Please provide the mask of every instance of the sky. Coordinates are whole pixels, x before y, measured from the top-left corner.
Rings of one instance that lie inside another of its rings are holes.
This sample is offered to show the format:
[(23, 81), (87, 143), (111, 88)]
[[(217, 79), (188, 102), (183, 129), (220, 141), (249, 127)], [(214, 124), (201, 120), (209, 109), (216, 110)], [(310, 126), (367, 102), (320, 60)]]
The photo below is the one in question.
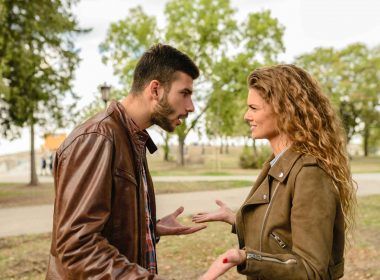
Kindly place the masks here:
[[(236, 19), (240, 21), (244, 20), (248, 13), (270, 9), (272, 17), (276, 17), (285, 28), (284, 40), (286, 51), (280, 58), (283, 62), (291, 62), (295, 56), (311, 51), (316, 47), (334, 47), (339, 49), (356, 42), (362, 42), (371, 47), (380, 44), (380, 0), (231, 0), (231, 6), (237, 10)], [(108, 27), (112, 23), (125, 18), (130, 8), (141, 5), (147, 14), (156, 16), (159, 26), (165, 26), (164, 8), (167, 0), (81, 0), (73, 10), (83, 28), (92, 28), (91, 32), (77, 39), (76, 46), (81, 49), (80, 56), (82, 60), (76, 72), (76, 77), (74, 83), (74, 91), (81, 97), (78, 103), (79, 108), (89, 104), (99, 95), (98, 86), (105, 82), (118, 88), (118, 80), (113, 74), (112, 66), (101, 63), (101, 57), (98, 50), (98, 46), (105, 38)], [(11, 142), (0, 138), (0, 155), (23, 151), (29, 150), (29, 130), (25, 129), (20, 138)], [(40, 147), (43, 143), (42, 132), (37, 133), (36, 148)], [(159, 135), (152, 135), (154, 140), (159, 141)]]

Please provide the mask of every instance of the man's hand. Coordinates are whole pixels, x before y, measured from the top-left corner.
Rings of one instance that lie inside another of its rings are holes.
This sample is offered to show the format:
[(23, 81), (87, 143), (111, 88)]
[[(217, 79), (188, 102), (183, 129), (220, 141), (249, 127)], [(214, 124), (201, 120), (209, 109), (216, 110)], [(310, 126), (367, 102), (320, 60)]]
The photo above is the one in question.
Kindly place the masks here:
[(178, 209), (171, 214), (168, 215), (159, 220), (159, 221), (156, 226), (156, 228), (158, 236), (173, 235), (182, 235), (194, 233), (207, 227), (206, 225), (195, 226), (195, 227), (181, 225), (177, 219), (177, 218), (184, 210), (183, 206), (178, 208)]
[(216, 200), (216, 204), (220, 207), (216, 212), (209, 213), (205, 212), (199, 213), (193, 216), (192, 221), (196, 223), (200, 223), (216, 221), (222, 221), (231, 224), (232, 226), (235, 222), (236, 215), (235, 214), (230, 208), (228, 208), (226, 204), (219, 200)]
[(242, 263), (246, 260), (246, 253), (244, 250), (234, 249), (230, 249), (218, 257), (210, 267), (206, 273), (199, 278), (199, 280), (214, 280), (228, 271), (229, 269)]

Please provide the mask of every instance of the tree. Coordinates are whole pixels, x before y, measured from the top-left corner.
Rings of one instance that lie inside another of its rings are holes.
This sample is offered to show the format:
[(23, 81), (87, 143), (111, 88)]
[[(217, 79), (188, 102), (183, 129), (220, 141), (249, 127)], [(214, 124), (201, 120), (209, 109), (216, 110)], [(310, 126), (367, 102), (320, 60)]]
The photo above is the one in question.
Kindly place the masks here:
[(375, 139), (377, 136), (376, 131), (380, 126), (380, 86), (378, 82), (380, 77), (380, 53), (377, 48), (371, 49), (363, 44), (353, 44), (342, 50), (342, 56), (345, 60), (348, 70), (344, 70), (344, 80), (349, 80), (351, 85), (351, 96), (354, 106), (354, 110), (358, 113), (359, 127), (358, 131), (362, 137), (363, 143), (363, 152), (365, 156), (369, 156), (370, 144), (371, 142), (376, 143)]
[(340, 76), (342, 71), (343, 66), (338, 52), (333, 48), (316, 48), (313, 52), (300, 55), (295, 59), (295, 64), (305, 68), (312, 76), (318, 80), (321, 85), (324, 92), (329, 96), (331, 101), (341, 116), (346, 131), (348, 143), (355, 133), (355, 129), (357, 125), (357, 116), (355, 110), (350, 110), (352, 106), (352, 102), (347, 98), (347, 90), (343, 90)]
[(262, 12), (249, 14), (247, 19), (243, 22), (237, 30), (236, 40), (232, 42), (234, 49), (239, 50), (234, 53), (227, 52), (223, 54), (222, 58), (217, 62), (213, 70), (213, 91), (210, 98), (210, 107), (207, 113), (207, 130), (209, 135), (216, 135), (220, 137), (251, 135), (248, 128), (242, 119), (246, 110), (247, 83), (247, 75), (254, 69), (265, 64), (274, 64), (277, 60), (277, 55), (285, 50), (282, 39), (284, 30), (284, 27), (280, 25), (277, 19), (272, 18), (269, 11)]
[[(111, 25), (105, 40), (99, 47), (105, 62), (111, 61), (116, 75), (118, 75), (124, 86), (130, 86), (132, 71), (138, 57), (152, 44), (156, 42), (165, 42), (173, 45), (193, 58), (201, 71), (201, 75), (196, 84), (196, 102), (199, 109), (174, 132), (178, 135), (179, 149), (179, 163), (184, 166), (184, 146), (186, 138), (191, 130), (195, 129), (197, 125), (212, 104), (218, 98), (211, 98), (213, 92), (220, 90), (215, 88), (213, 81), (218, 80), (219, 73), (215, 70), (218, 64), (221, 65), (223, 59), (232, 55), (230, 52), (244, 41), (246, 54), (254, 54), (249, 57), (253, 59), (258, 56), (264, 56), (268, 61), (273, 55), (271, 51), (282, 47), (282, 43), (271, 39), (279, 30), (282, 37), (281, 29), (264, 27), (269, 21), (273, 21), (268, 12), (253, 14), (246, 23), (246, 28), (242, 31), (234, 17), (235, 11), (231, 6), (229, 0), (173, 0), (168, 2), (165, 8), (166, 25), (162, 30), (157, 27), (155, 18), (146, 15), (140, 6), (131, 10), (125, 19)], [(248, 47), (254, 50), (249, 52)]]
[(159, 42), (158, 34), (162, 33), (157, 26), (156, 19), (145, 14), (141, 6), (137, 6), (137, 7), (130, 9), (125, 19), (111, 24), (108, 30), (106, 38), (104, 42), (100, 44), (99, 49), (102, 56), (103, 63), (111, 63), (114, 69), (114, 73), (119, 79), (125, 90), (128, 90), (132, 83), (133, 71), (137, 63), (138, 58), (143, 54), (143, 52), (153, 44)]
[(182, 0), (178, 1), (169, 1), (165, 10), (168, 25), (167, 25), (165, 37), (166, 41), (184, 51), (195, 60), (201, 71), (201, 76), (197, 82), (197, 90), (196, 94), (199, 107), (198, 111), (188, 120), (176, 129), (179, 145), (179, 163), (184, 166), (184, 148), (185, 140), (190, 131), (194, 129), (207, 110), (210, 105), (210, 97), (212, 90), (212, 85), (211, 80), (214, 74), (214, 68), (221, 55), (228, 50), (236, 35), (237, 24), (233, 17), (235, 12), (231, 6), (229, 0), (198, 0), (194, 1), (188, 0)]
[(12, 0), (2, 0), (0, 11), (1, 20), (0, 35), (0, 64), (2, 68), (2, 81), (6, 81), (7, 89), (0, 92), (1, 132), (6, 137), (12, 137), (12, 133), (17, 133), (19, 127), (29, 126), (31, 131), (31, 176), (30, 185), (37, 185), (38, 181), (36, 173), (34, 146), (34, 133), (35, 125), (52, 125), (63, 126), (65, 119), (63, 111), (69, 112), (73, 109), (73, 105), (63, 106), (63, 98), (69, 94), (75, 100), (76, 96), (71, 90), (74, 71), (79, 62), (78, 50), (74, 47), (74, 38), (79, 34), (88, 30), (78, 28), (78, 23), (71, 11), (71, 7), (78, 1), (74, 0), (59, 1), (39, 0), (32, 1)]
[(365, 45), (360, 43), (349, 45), (341, 50), (336, 50), (332, 48), (318, 48), (308, 54), (303, 54), (297, 58), (295, 63), (302, 66), (311, 73), (320, 83), (326, 94), (328, 94), (341, 116), (346, 131), (348, 143), (354, 134), (358, 134), (362, 135), (364, 155), (368, 155), (368, 145), (371, 137), (377, 137), (371, 132), (374, 128), (379, 126), (379, 117), (380, 87), (378, 83), (380, 75), (380, 58), (378, 48), (370, 49)]
[(366, 45), (359, 43), (348, 45), (348, 46), (340, 50), (336, 50), (332, 48), (318, 48), (308, 54), (303, 54), (296, 59), (296, 63), (302, 66), (311, 73), (321, 84), (323, 89), (329, 96), (340, 115), (347, 134), (347, 142), (351, 140), (352, 136), (358, 133), (362, 135), (364, 155), (368, 155), (368, 146), (373, 128), (379, 127), (379, 111), (380, 89), (378, 81), (380, 76), (380, 58), (378, 48), (369, 49)]

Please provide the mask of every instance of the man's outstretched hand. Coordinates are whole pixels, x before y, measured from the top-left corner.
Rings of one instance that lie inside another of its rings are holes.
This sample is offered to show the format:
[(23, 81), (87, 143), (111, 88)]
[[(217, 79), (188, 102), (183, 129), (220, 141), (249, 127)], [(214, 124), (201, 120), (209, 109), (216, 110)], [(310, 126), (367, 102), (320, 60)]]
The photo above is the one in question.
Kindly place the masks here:
[(156, 228), (158, 236), (173, 235), (182, 235), (194, 233), (207, 227), (206, 225), (192, 226), (194, 227), (190, 226), (181, 225), (177, 219), (177, 218), (184, 210), (185, 209), (181, 206), (175, 211), (159, 220), (156, 226)]

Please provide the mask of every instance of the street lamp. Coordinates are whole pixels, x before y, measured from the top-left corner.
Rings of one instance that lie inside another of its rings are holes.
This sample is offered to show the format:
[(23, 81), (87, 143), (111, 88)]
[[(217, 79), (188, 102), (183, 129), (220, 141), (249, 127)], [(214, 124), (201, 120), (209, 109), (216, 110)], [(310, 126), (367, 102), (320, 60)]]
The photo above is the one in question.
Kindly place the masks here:
[(107, 102), (109, 101), (111, 86), (106, 84), (106, 82), (104, 82), (102, 86), (101, 84), (99, 87), (101, 93), (101, 97), (105, 104), (105, 108), (107, 108)]

